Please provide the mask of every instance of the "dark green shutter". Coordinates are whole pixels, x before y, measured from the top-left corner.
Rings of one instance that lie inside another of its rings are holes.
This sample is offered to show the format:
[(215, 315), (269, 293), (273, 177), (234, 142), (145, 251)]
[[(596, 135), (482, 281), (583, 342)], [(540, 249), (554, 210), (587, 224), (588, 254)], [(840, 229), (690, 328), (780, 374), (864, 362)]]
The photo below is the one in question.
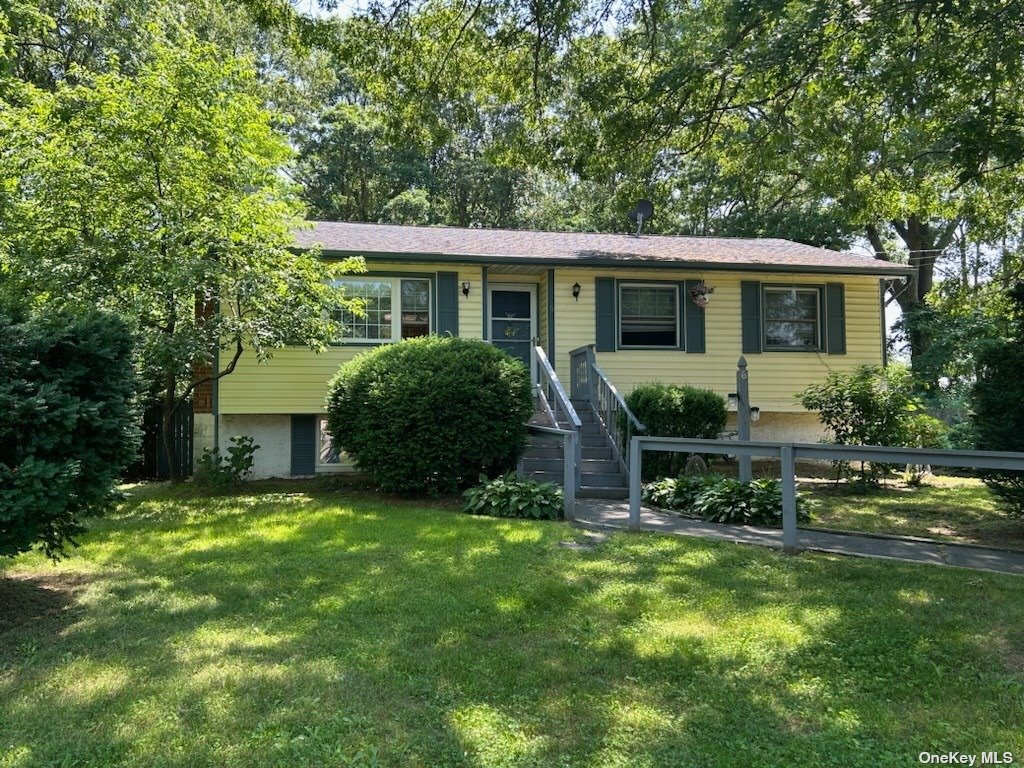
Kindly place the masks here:
[(742, 353), (758, 353), (762, 352), (761, 283), (754, 281), (742, 281), (741, 289)]
[(548, 269), (547, 300), (547, 331), (548, 335), (546, 352), (553, 368), (556, 366), (556, 357), (555, 308), (555, 269)]
[(702, 281), (688, 280), (681, 286), (682, 290), (680, 297), (681, 308), (680, 315), (684, 319), (685, 339), (685, 350), (689, 353), (705, 353), (705, 310), (694, 303), (690, 297), (690, 290)]
[(828, 354), (846, 354), (845, 317), (845, 302), (844, 285), (840, 283), (828, 283), (825, 290), (825, 324), (826, 350)]
[(316, 461), (315, 446), (316, 416), (304, 414), (291, 416), (291, 475), (296, 476), (311, 475), (315, 474)]
[(459, 336), (458, 315), (458, 272), (438, 272), (437, 279), (438, 322), (436, 331), (438, 335)]
[(615, 351), (616, 346), (615, 342), (616, 328), (616, 309), (615, 280), (611, 278), (595, 278), (596, 327), (596, 351), (601, 352)]

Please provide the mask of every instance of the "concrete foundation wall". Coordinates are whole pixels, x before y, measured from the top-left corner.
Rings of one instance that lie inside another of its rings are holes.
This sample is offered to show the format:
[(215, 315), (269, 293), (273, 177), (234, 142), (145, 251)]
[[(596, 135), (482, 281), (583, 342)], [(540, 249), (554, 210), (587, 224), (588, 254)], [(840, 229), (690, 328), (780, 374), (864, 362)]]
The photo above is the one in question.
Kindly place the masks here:
[[(827, 437), (827, 431), (822, 427), (816, 413), (799, 413), (767, 412), (761, 411), (759, 420), (752, 423), (751, 440), (806, 443), (817, 443)], [(726, 430), (736, 430), (736, 414), (729, 413)]]
[(203, 454), (205, 449), (212, 449), (214, 446), (214, 416), (210, 413), (195, 413), (194, 418), (193, 449), (193, 457), (194, 467), (197, 467), (199, 461)]
[(222, 455), (226, 455), (226, 449), (231, 445), (230, 438), (236, 435), (247, 435), (253, 437), (259, 447), (254, 456), (253, 479), (261, 479), (279, 477), (289, 477), (291, 468), (291, 417), (287, 415), (222, 415), (220, 427), (220, 448)]

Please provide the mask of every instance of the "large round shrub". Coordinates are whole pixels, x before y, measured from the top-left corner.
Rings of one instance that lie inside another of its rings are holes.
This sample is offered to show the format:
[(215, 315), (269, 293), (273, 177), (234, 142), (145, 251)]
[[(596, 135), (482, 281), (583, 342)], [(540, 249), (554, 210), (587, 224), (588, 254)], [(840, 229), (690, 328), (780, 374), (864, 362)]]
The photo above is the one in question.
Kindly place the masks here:
[[(638, 385), (625, 399), (630, 409), (646, 427), (646, 434), (653, 436), (716, 439), (725, 427), (727, 415), (725, 398), (712, 391), (687, 385), (677, 385), (654, 382)], [(686, 453), (661, 453), (652, 451), (645, 455), (643, 463), (643, 475), (645, 479), (678, 475), (686, 460)]]
[(327, 405), (328, 428), (337, 446), (352, 458), (357, 468), (372, 475), (383, 489), (394, 492), (448, 493), (478, 482), (480, 474), (494, 477), (513, 468), (526, 445), (526, 424), (532, 413), (531, 384), (527, 368), (488, 343), (466, 339), (431, 336), (378, 347), (344, 363), (331, 383)]
[(30, 313), (23, 308), (0, 307), (0, 557), (12, 556), (36, 546), (53, 559), (61, 557), (84, 529), (84, 519), (105, 513), (116, 499), (116, 486), (124, 470), (135, 458), (139, 435), (134, 405), (137, 383), (132, 364), (133, 344), (129, 329), (121, 319), (99, 311)]

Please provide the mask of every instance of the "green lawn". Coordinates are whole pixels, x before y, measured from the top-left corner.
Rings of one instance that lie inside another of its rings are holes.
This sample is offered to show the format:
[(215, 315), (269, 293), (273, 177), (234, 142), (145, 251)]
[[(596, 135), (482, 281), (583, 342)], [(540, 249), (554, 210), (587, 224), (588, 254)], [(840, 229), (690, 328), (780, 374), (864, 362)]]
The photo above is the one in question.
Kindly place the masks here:
[(825, 482), (804, 482), (800, 489), (807, 491), (820, 503), (814, 514), (813, 527), (917, 536), (941, 540), (1024, 550), (1024, 520), (1013, 518), (1001, 510), (983, 483), (975, 478), (929, 477), (926, 487), (911, 488), (891, 480), (886, 487), (870, 493), (851, 493), (842, 486)]
[(141, 489), (117, 517), (97, 523), (73, 556), (55, 567), (33, 555), (3, 565), (0, 582), (0, 767), (26, 766), (911, 766), (921, 751), (1008, 750), (1024, 756), (1024, 579), (994, 574), (814, 555), (789, 558), (764, 549), (647, 534), (617, 534), (590, 551), (561, 548), (557, 542), (581, 536), (562, 524), (472, 518), (449, 509), (281, 484), (211, 500), (187, 490)]

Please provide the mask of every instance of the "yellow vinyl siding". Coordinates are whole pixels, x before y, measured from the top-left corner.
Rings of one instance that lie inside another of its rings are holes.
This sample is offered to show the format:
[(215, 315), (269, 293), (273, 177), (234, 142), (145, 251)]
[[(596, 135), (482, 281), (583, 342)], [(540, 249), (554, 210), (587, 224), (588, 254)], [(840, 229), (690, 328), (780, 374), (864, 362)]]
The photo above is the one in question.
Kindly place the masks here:
[[(287, 347), (276, 350), (270, 361), (259, 364), (251, 353), (244, 353), (234, 372), (221, 380), (219, 385), (218, 408), (220, 414), (294, 414), (323, 412), (328, 383), (340, 365), (369, 348), (365, 345), (352, 344), (331, 347), (319, 355), (304, 347)], [(367, 265), (370, 273), (423, 274), (458, 270), (459, 292), (459, 335), (466, 338), (482, 338), (482, 276), (480, 267), (431, 264), (387, 264), (371, 262)], [(471, 282), (469, 298), (461, 294), (461, 282)]]
[[(627, 393), (640, 383), (654, 381), (681, 383), (710, 388), (724, 395), (735, 390), (735, 365), (741, 353), (740, 281), (755, 280), (769, 284), (821, 285), (831, 281), (845, 284), (847, 355), (829, 355), (822, 352), (768, 352), (747, 355), (752, 401), (764, 411), (802, 411), (794, 395), (811, 383), (822, 380), (830, 369), (846, 371), (863, 364), (879, 364), (882, 360), (882, 345), (878, 279), (869, 276), (803, 275), (725, 272), (685, 273), (677, 271), (637, 270), (561, 269), (556, 271), (556, 368), (562, 378), (568, 378), (570, 350), (594, 342), (596, 330), (595, 307), (595, 277), (603, 277), (650, 282), (671, 282), (702, 278), (716, 290), (705, 310), (706, 352), (702, 354), (671, 350), (625, 350), (597, 353), (597, 363), (621, 393)], [(578, 302), (571, 300), (572, 284), (579, 281), (582, 289)]]
[[(797, 412), (802, 410), (794, 395), (812, 382), (823, 380), (829, 369), (848, 370), (863, 364), (880, 364), (882, 339), (878, 279), (870, 276), (804, 275), (730, 272), (691, 273), (673, 270), (619, 270), (558, 267), (555, 272), (555, 367), (568, 388), (570, 350), (595, 342), (595, 277), (606, 277), (647, 282), (673, 282), (702, 278), (716, 289), (705, 311), (706, 353), (697, 354), (676, 350), (633, 350), (597, 353), (598, 364), (621, 392), (627, 393), (639, 383), (658, 380), (707, 387), (724, 394), (735, 390), (735, 364), (741, 353), (740, 281), (747, 280), (783, 285), (821, 285), (832, 281), (845, 284), (847, 355), (836, 355), (814, 352), (767, 352), (747, 355), (753, 402), (764, 411)], [(281, 414), (322, 413), (328, 383), (340, 365), (368, 348), (364, 345), (333, 346), (320, 356), (300, 346), (280, 349), (268, 363), (258, 364), (252, 354), (243, 355), (235, 372), (220, 381), (218, 402), (220, 414)], [(481, 267), (438, 264), (369, 263), (371, 272), (412, 273), (459, 272), (459, 329), (461, 337), (481, 339), (483, 330), (483, 288)], [(500, 274), (491, 269), (488, 282), (537, 283), (538, 335), (547, 347), (547, 274)], [(578, 302), (572, 299), (572, 284), (582, 285)], [(470, 297), (461, 295), (461, 282), (470, 282)]]

